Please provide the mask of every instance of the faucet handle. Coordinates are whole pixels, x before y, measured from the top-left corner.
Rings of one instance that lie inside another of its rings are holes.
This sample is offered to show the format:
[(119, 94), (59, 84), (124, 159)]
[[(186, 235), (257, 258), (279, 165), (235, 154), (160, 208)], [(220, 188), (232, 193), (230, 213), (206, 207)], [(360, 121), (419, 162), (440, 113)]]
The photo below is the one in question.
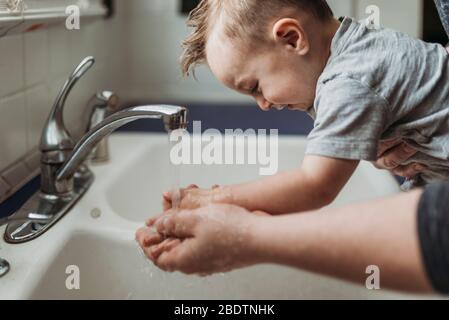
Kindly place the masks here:
[[(114, 92), (108, 91), (100, 91), (95, 94), (90, 100), (88, 104), (87, 110), (90, 110), (90, 114), (86, 131), (86, 133), (93, 129), (97, 125), (102, 122), (110, 115), (115, 112), (119, 109), (119, 98)], [(95, 163), (101, 163), (106, 162), (110, 159), (109, 152), (108, 139), (106, 136), (102, 141), (98, 143), (91, 153), (88, 159)]]
[(90, 131), (93, 127), (97, 125), (101, 122), (108, 116), (112, 113), (118, 110), (119, 106), (119, 98), (114, 92), (108, 91), (98, 91), (89, 101), (87, 107), (90, 113), (88, 124), (86, 132)]
[(65, 127), (63, 119), (63, 109), (67, 98), (74, 86), (83, 75), (94, 65), (95, 61), (94, 57), (87, 57), (80, 63), (69, 77), (61, 89), (57, 97), (43, 130), (40, 145), (40, 149), (43, 153), (55, 151), (64, 151), (73, 150), (75, 143)]

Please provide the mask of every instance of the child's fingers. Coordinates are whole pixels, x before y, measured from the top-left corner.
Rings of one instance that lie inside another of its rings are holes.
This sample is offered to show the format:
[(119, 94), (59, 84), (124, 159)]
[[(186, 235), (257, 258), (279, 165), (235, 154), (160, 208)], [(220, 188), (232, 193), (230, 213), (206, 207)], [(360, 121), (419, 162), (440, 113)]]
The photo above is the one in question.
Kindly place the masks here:
[(146, 226), (148, 227), (152, 227), (158, 219), (164, 215), (166, 213), (161, 213), (163, 214), (159, 214), (153, 217), (148, 219), (146, 222)]
[(152, 227), (157, 220), (155, 217), (151, 217), (153, 218), (149, 218), (145, 223), (146, 226), (148, 227)]
[(154, 235), (157, 234), (157, 233), (146, 227), (142, 227), (136, 231), (135, 239), (140, 245), (140, 246), (144, 247), (146, 242), (150, 239), (152, 240), (154, 239)]
[(164, 216), (157, 220), (154, 225), (156, 229), (159, 233), (164, 235), (168, 237), (185, 238), (192, 237), (194, 230), (199, 219), (199, 216), (195, 214), (191, 211), (183, 211), (170, 215)]
[[(199, 189), (198, 185), (192, 184), (188, 186), (187, 187), (180, 190), (181, 192), (182, 197), (186, 191), (195, 189)], [(171, 191), (167, 191), (163, 193), (163, 197), (165, 201), (166, 200), (170, 202), (172, 202), (172, 196)]]
[(164, 192), (163, 195), (163, 211), (166, 211), (172, 208), (172, 204), (171, 193), (169, 192)]
[(154, 234), (149, 234), (145, 235), (142, 242), (144, 247), (148, 247), (153, 246), (159, 244), (164, 241), (165, 238), (160, 234), (158, 233), (152, 233)]
[(142, 243), (143, 247), (147, 247), (152, 246), (152, 245), (161, 243), (165, 238), (164, 236), (160, 234), (155, 231), (156, 230), (150, 229), (148, 228), (144, 234), (142, 239)]
[(150, 250), (153, 259), (157, 260), (162, 253), (171, 251), (174, 248), (180, 244), (181, 244), (181, 240), (177, 239), (170, 238), (165, 240), (159, 244), (152, 247)]
[(153, 227), (157, 221), (161, 218), (165, 216), (171, 215), (177, 212), (178, 211), (171, 208), (169, 209), (164, 211), (164, 212), (153, 217), (148, 219), (146, 222), (147, 227)]
[(164, 199), (162, 204), (163, 208), (164, 213), (165, 212), (173, 208), (171, 207), (173, 206), (171, 201), (168, 201)]
[(171, 239), (166, 239), (159, 244), (153, 246), (149, 248), (149, 252), (153, 260), (156, 261), (160, 254), (161, 254), (163, 246), (169, 241), (171, 241)]
[(172, 207), (172, 203), (171, 196), (170, 192), (165, 192), (161, 195), (163, 195), (162, 200), (162, 206), (163, 212), (170, 210)]
[[(172, 201), (173, 203), (172, 195), (170, 191), (168, 191), (163, 193), (163, 210), (166, 211), (172, 208), (173, 204)], [(197, 185), (193, 184), (191, 184), (185, 188), (180, 190), (181, 194), (181, 197), (184, 197), (187, 191), (188, 192), (189, 190), (198, 189), (200, 188)]]
[(145, 229), (147, 228), (141, 228), (137, 230), (135, 236), (136, 241), (141, 245), (143, 244), (143, 239), (145, 236), (146, 231)]
[(181, 199), (185, 199), (184, 198), (186, 195), (187, 194), (191, 191), (196, 189), (200, 189), (199, 188), (197, 185), (191, 184), (193, 185), (190, 185), (186, 188), (181, 189), (180, 191)]
[(171, 201), (171, 192), (167, 191), (168, 192), (164, 192), (163, 195), (164, 200)]

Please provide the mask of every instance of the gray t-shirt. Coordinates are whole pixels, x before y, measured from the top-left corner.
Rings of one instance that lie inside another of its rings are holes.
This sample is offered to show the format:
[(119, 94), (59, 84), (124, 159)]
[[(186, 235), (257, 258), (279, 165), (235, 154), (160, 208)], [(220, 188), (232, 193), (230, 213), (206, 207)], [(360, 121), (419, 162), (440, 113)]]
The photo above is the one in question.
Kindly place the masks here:
[(435, 44), (429, 44), (389, 29), (371, 29), (349, 18), (344, 18), (332, 42), (330, 58), (318, 82), (314, 106), (308, 112), (315, 120), (314, 128), (309, 137), (307, 154), (337, 158), (372, 161), (377, 159), (378, 146), (381, 141), (393, 139), (403, 139), (420, 152), (408, 161), (425, 164), (430, 167), (419, 177), (426, 182), (449, 179), (449, 55), (443, 46)]

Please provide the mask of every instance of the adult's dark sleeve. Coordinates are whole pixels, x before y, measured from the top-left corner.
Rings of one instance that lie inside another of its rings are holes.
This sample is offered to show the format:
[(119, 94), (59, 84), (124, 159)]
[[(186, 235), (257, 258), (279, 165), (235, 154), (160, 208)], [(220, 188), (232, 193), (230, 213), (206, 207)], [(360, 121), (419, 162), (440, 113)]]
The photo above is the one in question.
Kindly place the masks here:
[(448, 36), (449, 36), (449, 0), (435, 0), (435, 3), (437, 7), (442, 23), (445, 29)]
[(430, 281), (436, 291), (443, 294), (449, 294), (449, 181), (442, 183), (436, 183), (428, 186), (425, 190), (419, 204), (418, 213), (418, 229), (423, 260)]

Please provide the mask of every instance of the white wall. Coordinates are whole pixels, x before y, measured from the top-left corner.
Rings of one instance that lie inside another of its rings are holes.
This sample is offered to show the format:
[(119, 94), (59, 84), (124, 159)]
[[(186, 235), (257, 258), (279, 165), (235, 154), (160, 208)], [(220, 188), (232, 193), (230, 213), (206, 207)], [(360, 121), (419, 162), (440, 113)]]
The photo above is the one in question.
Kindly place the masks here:
[[(251, 101), (250, 99), (235, 93), (219, 84), (206, 67), (198, 67), (197, 74), (198, 82), (192, 79), (182, 80), (178, 60), (181, 53), (180, 44), (189, 32), (185, 25), (186, 17), (178, 13), (179, 0), (128, 0), (130, 8), (128, 32), (130, 39), (129, 59), (131, 63), (130, 84), (128, 95), (129, 99), (137, 100), (195, 102), (199, 101), (216, 102), (242, 102)], [(339, 15), (348, 15), (352, 14), (351, 0), (334, 0), (329, 2)]]
[[(131, 64), (127, 97), (133, 100), (185, 102), (242, 102), (251, 101), (250, 98), (237, 94), (219, 84), (206, 67), (200, 67), (197, 72), (198, 82), (192, 79), (182, 80), (178, 60), (181, 53), (180, 44), (188, 33), (185, 23), (186, 17), (178, 14), (179, 0), (129, 0), (129, 23), (128, 27), (129, 45), (128, 59)], [(381, 21), (383, 25), (398, 29), (416, 36), (420, 36), (420, 0), (328, 0), (329, 3), (334, 10), (336, 16), (355, 16), (360, 19), (366, 17), (365, 8), (370, 4), (378, 4), (381, 9)]]
[(130, 49), (128, 59), (130, 63), (130, 86), (128, 92), (129, 99), (158, 101), (175, 100), (187, 100), (191, 101), (204, 99), (211, 100), (223, 99), (238, 100), (239, 97), (224, 89), (217, 83), (206, 68), (199, 68), (197, 74), (200, 84), (191, 79), (184, 81), (181, 77), (178, 60), (181, 53), (180, 43), (189, 33), (185, 26), (185, 17), (178, 14), (178, 0), (158, 0), (154, 1), (138, 0), (130, 0), (130, 6), (128, 32), (130, 39), (129, 45)]
[(422, 0), (354, 0), (355, 10), (356, 16), (359, 18), (366, 17), (365, 10), (369, 5), (375, 5), (379, 7), (380, 11), (380, 15), (381, 25), (389, 28), (396, 29), (418, 38), (422, 36)]

